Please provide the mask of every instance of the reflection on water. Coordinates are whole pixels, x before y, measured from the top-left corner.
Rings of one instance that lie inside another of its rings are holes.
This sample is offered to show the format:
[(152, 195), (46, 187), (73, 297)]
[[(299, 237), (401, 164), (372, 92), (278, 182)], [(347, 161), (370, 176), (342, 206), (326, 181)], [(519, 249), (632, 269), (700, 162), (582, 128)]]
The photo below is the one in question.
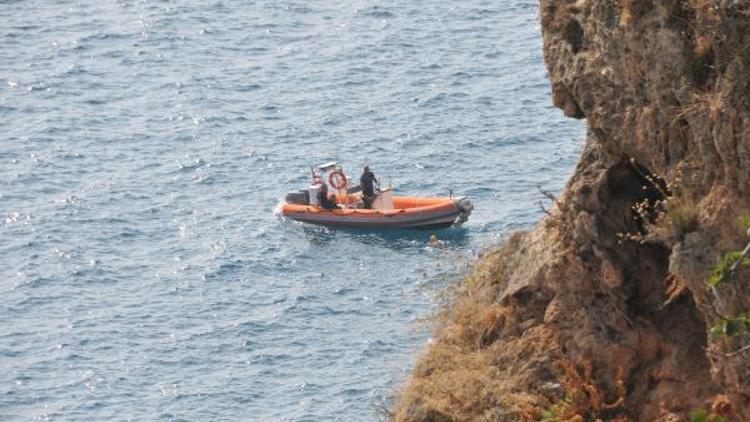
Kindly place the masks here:
[(421, 246), (430, 245), (433, 235), (444, 247), (461, 248), (469, 246), (471, 238), (469, 229), (462, 227), (453, 227), (434, 230), (409, 229), (370, 230), (347, 228), (333, 228), (293, 222), (287, 223), (300, 225), (306, 239), (312, 244), (324, 245), (345, 238), (353, 240), (366, 245), (375, 246), (379, 248), (387, 248), (397, 251), (410, 251)]

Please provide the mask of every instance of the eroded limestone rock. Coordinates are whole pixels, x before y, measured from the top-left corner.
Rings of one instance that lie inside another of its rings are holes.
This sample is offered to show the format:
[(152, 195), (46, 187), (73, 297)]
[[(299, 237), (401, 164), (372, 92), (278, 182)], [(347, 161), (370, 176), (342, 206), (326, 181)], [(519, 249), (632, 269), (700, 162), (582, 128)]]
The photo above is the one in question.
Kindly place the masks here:
[[(431, 370), (416, 373), (400, 398), (396, 420), (435, 420), (443, 415), (453, 420), (515, 420), (540, 418), (542, 409), (555, 409), (568, 417), (632, 420), (684, 421), (691, 410), (702, 409), (735, 420), (750, 420), (750, 351), (746, 350), (750, 336), (716, 337), (709, 332), (720, 321), (750, 310), (750, 270), (737, 271), (731, 281), (712, 289), (707, 282), (712, 269), (727, 251), (742, 249), (748, 240), (736, 220), (750, 213), (750, 47), (750, 2), (721, 0), (540, 0), (540, 9), (546, 64), (550, 74), (553, 104), (570, 117), (587, 119), (588, 135), (581, 159), (549, 219), (530, 232), (513, 236), (503, 247), (482, 259), (451, 311), (451, 318), (420, 362)], [(493, 306), (503, 307), (503, 321), (480, 317)], [(488, 341), (478, 342), (474, 333), (497, 333)], [(562, 389), (574, 397), (573, 404), (562, 401)]]

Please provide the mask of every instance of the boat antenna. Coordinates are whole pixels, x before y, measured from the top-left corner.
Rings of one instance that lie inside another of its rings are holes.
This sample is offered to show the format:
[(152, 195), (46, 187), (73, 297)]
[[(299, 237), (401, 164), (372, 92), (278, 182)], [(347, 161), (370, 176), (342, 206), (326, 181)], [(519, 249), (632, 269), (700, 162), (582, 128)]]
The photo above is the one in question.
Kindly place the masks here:
[(312, 184), (315, 184), (315, 174), (314, 167), (311, 165), (310, 167), (312, 179)]

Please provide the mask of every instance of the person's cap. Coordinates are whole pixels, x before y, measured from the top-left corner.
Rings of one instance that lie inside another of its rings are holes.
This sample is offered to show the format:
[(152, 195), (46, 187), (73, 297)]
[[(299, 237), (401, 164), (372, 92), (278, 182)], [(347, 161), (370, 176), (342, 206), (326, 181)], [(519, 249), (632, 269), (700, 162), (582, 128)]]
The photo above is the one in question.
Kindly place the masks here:
[(364, 168), (365, 172), (366, 171), (370, 169), (369, 165), (365, 165)]

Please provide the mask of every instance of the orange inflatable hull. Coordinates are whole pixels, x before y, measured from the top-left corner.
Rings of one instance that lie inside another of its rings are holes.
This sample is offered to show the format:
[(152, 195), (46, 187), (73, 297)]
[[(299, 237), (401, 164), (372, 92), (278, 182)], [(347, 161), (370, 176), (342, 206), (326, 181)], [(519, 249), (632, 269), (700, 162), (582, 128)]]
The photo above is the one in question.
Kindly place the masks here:
[(307, 223), (330, 226), (370, 229), (405, 228), (435, 228), (446, 227), (464, 222), (473, 207), (468, 200), (461, 198), (433, 198), (393, 197), (394, 209), (383, 210), (363, 209), (346, 209), (326, 210), (316, 206), (284, 203), (281, 208), (281, 214), (286, 218)]

